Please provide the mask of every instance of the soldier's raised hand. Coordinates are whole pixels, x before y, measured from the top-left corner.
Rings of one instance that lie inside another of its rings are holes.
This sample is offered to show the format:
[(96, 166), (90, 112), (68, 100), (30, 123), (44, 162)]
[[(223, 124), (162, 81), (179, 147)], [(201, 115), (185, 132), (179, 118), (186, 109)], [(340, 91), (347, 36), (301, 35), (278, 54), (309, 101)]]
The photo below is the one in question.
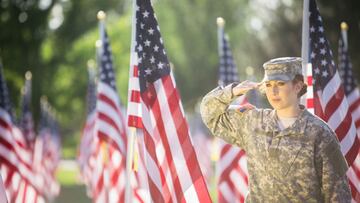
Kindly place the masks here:
[(238, 96), (243, 95), (241, 94), (246, 94), (249, 90), (254, 89), (259, 87), (262, 83), (254, 82), (246, 80), (238, 84), (234, 87), (232, 89), (233, 95)]

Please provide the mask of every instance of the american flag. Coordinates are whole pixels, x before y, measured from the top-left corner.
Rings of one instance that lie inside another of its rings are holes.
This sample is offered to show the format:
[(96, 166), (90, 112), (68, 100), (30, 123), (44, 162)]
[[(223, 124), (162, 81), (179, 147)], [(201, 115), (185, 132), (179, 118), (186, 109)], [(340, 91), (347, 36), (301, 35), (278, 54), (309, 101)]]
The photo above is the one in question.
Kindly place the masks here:
[(31, 72), (27, 71), (25, 77), (25, 84), (23, 88), (22, 97), (22, 114), (20, 119), (20, 123), (21, 129), (23, 133), (27, 143), (27, 146), (32, 150), (34, 145), (35, 139), (34, 123), (31, 110), (31, 83), (32, 81), (31, 77)]
[(223, 27), (219, 27), (219, 48), (220, 59), (219, 70), (219, 85), (222, 86), (235, 82), (239, 82), (238, 72), (237, 67), (233, 58), (232, 52), (230, 46), (228, 37), (224, 32), (224, 31)]
[[(341, 35), (339, 42), (338, 55), (339, 70), (342, 81), (344, 86), (345, 94), (347, 98), (349, 105), (349, 111), (351, 112), (354, 123), (357, 130), (357, 134), (359, 138), (360, 132), (360, 95), (357, 81), (353, 75), (352, 65), (348, 51), (347, 35), (347, 31), (343, 29)], [(349, 182), (351, 187), (353, 202), (360, 202), (360, 155), (358, 152), (356, 159), (350, 167), (347, 173), (349, 178)]]
[[(226, 143), (224, 141), (217, 139), (219, 147), (220, 153), (219, 161), (216, 162), (218, 180), (218, 184), (217, 188), (218, 192), (218, 203), (235, 202), (244, 202), (248, 189), (248, 177), (246, 157), (244, 150)], [(219, 72), (219, 86), (225, 86), (235, 82), (239, 82), (238, 72), (232, 54), (230, 47), (228, 38), (225, 33), (223, 27), (219, 25), (218, 29), (219, 39), (219, 53), (220, 57)], [(234, 103), (236, 105), (247, 105), (248, 102), (244, 94), (238, 98)]]
[[(228, 35), (225, 34), (223, 26), (218, 26), (218, 39), (219, 53), (220, 61), (219, 65), (218, 84), (220, 86), (225, 86), (232, 83), (237, 82), (239, 82), (239, 75), (237, 67), (234, 60), (232, 52), (230, 46)], [(232, 104), (237, 105), (244, 105), (248, 104), (248, 102), (246, 96), (244, 95), (245, 96), (241, 96)]]
[(92, 197), (91, 191), (93, 191), (93, 186), (91, 182), (94, 170), (95, 165), (96, 155), (99, 150), (99, 146), (96, 142), (94, 130), (95, 119), (96, 113), (95, 115), (96, 103), (96, 91), (95, 76), (95, 72), (94, 68), (89, 67), (88, 70), (89, 78), (87, 92), (87, 117), (84, 128), (83, 127), (80, 146), (79, 148), (78, 161), (83, 179), (87, 187), (88, 196)]
[(126, 152), (126, 141), (127, 141), (123, 116), (122, 115), (120, 102), (116, 87), (115, 74), (113, 67), (113, 62), (109, 39), (106, 31), (104, 22), (100, 21), (100, 34), (101, 40), (100, 57), (99, 81), (97, 85), (97, 92), (95, 129), (97, 137), (98, 150), (96, 167), (95, 172), (95, 189), (93, 198), (95, 202), (124, 202), (125, 198), (125, 174)]
[[(32, 166), (32, 154), (27, 148), (25, 139), (19, 128), (14, 125), (13, 120), (14, 120), (11, 116), (11, 111), (12, 111), (7, 87), (5, 81), (1, 64), (0, 65), (0, 163), (1, 175), (3, 178), (6, 191), (7, 197), (10, 202), (21, 201), (43, 202), (44, 200), (41, 195), (42, 191), (41, 178), (40, 174), (34, 173)], [(24, 189), (28, 189), (25, 194)]]
[(357, 134), (360, 135), (360, 95), (357, 81), (353, 75), (353, 70), (352, 65), (349, 54), (348, 53), (347, 44), (345, 40), (345, 33), (343, 33), (340, 38), (339, 43), (339, 52), (338, 50), (339, 58), (339, 72), (341, 77), (345, 92), (349, 105), (350, 111), (352, 114), (353, 120), (355, 124), (355, 126), (357, 130)]
[(60, 186), (56, 179), (55, 174), (60, 160), (61, 154), (61, 149), (60, 136), (58, 130), (57, 122), (52, 108), (46, 99), (42, 98), (40, 108), (41, 114), (39, 126), (39, 134), (36, 138), (34, 149), (34, 166), (37, 173), (42, 174), (44, 181), (42, 192), (49, 201), (53, 200), (60, 192)]
[(181, 103), (179, 94), (176, 88), (175, 82), (172, 76), (169, 62), (164, 47), (159, 28), (150, 0), (137, 0), (134, 8), (132, 40), (132, 55), (130, 71), (129, 90), (128, 125), (134, 127), (139, 127), (143, 126), (145, 167), (147, 172), (149, 188), (152, 200), (158, 202), (211, 202), (207, 187), (199, 165), (191, 139)]
[[(24, 141), (21, 146), (22, 146), (24, 150), (28, 153), (31, 158), (31, 161), (34, 161), (34, 154), (35, 137), (34, 124), (30, 107), (31, 105), (31, 72), (27, 71), (25, 77), (25, 82), (24, 86), (22, 90), (22, 109), (20, 121), (20, 126)], [(36, 190), (35, 185), (30, 184), (26, 179), (21, 179), (16, 196), (14, 198), (16, 202), (27, 201), (40, 202), (44, 201), (45, 196), (46, 186), (42, 184), (40, 190)], [(41, 181), (45, 179), (44, 173), (37, 171), (38, 165), (32, 163), (31, 164), (31, 169), (32, 173), (36, 174), (41, 177)]]
[(334, 130), (337, 135), (340, 142), (342, 152), (351, 166), (358, 153), (359, 147), (359, 141), (356, 135), (356, 129), (351, 114), (340, 77), (335, 65), (329, 43), (324, 34), (324, 28), (322, 24), (322, 19), (319, 13), (315, 0), (310, 0), (309, 30), (310, 32), (310, 59), (312, 66), (312, 74), (313, 78), (312, 82), (314, 95), (314, 106), (315, 114), (327, 122), (330, 127)]

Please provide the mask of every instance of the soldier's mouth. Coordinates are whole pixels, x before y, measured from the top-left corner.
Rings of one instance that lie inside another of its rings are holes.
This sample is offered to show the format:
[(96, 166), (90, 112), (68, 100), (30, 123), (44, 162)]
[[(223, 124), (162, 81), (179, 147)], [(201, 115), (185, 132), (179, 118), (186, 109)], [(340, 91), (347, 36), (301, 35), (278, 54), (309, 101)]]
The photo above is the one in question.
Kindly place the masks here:
[(278, 102), (282, 99), (272, 99), (273, 102)]

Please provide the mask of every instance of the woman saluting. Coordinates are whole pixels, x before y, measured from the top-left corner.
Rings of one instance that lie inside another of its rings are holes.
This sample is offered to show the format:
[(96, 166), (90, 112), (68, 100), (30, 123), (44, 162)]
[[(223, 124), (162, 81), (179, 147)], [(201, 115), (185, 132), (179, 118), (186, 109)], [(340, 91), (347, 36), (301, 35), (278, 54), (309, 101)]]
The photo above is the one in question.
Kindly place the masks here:
[[(307, 111), (304, 106), (300, 104), (299, 99), (306, 92), (301, 65), (301, 58), (293, 57), (284, 57), (270, 60), (264, 64), (265, 74), (263, 81), (259, 83), (245, 81), (239, 84), (231, 84), (225, 87), (218, 87), (205, 96), (201, 104), (201, 112), (203, 120), (212, 133), (230, 143), (238, 146), (246, 151), (249, 175), (249, 193), (245, 202), (351, 202), (351, 196), (346, 173), (348, 166), (341, 152), (339, 142), (335, 134), (324, 121)], [(254, 88), (260, 88), (264, 90), (267, 98), (273, 109), (228, 109), (229, 104), (239, 96)]]

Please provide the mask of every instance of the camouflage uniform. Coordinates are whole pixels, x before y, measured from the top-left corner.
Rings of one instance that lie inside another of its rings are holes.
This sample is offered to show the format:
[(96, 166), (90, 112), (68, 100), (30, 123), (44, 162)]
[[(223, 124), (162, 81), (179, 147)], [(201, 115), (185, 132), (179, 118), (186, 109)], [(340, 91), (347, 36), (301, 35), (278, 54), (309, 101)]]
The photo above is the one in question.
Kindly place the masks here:
[(306, 110), (302, 105), (301, 113), (293, 125), (281, 131), (278, 126), (276, 111), (269, 109), (228, 109), (229, 104), (236, 98), (232, 93), (233, 85), (229, 85), (224, 88), (218, 87), (205, 96), (201, 104), (201, 113), (203, 120), (213, 134), (232, 144), (239, 146), (246, 151), (249, 174), (249, 193), (245, 202), (350, 202), (351, 196), (346, 173), (348, 166), (341, 152), (339, 142), (336, 136), (326, 123)]

